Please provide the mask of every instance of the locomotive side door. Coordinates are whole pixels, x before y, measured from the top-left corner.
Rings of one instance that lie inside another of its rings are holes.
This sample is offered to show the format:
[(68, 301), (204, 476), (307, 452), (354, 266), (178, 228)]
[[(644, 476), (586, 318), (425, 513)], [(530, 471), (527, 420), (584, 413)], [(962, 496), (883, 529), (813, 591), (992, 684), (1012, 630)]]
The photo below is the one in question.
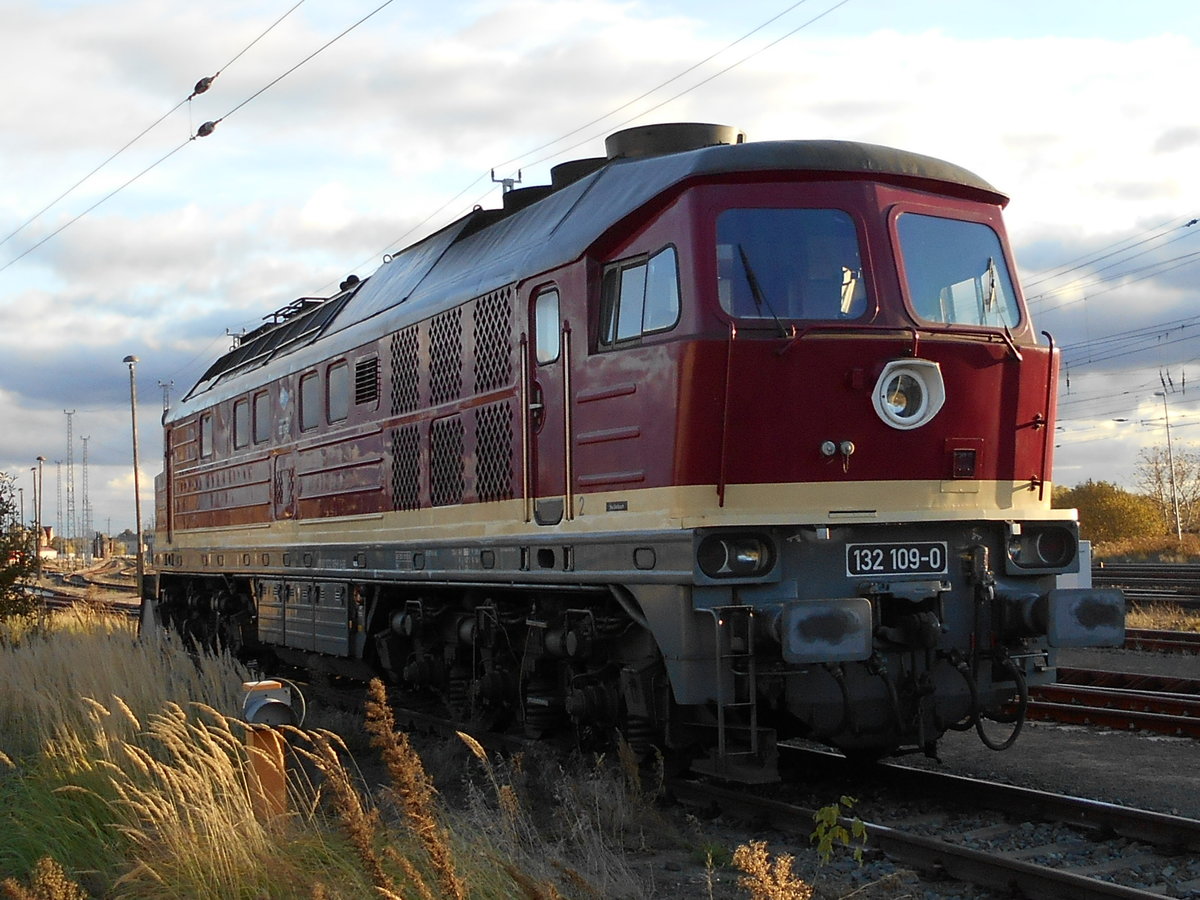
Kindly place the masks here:
[(558, 288), (544, 285), (532, 292), (529, 305), (531, 339), (526, 353), (527, 387), (528, 493), (532, 501), (532, 518), (538, 525), (557, 525), (565, 518), (571, 518), (569, 487), (570, 476), (568, 431), (569, 427), (569, 328), (561, 317)]

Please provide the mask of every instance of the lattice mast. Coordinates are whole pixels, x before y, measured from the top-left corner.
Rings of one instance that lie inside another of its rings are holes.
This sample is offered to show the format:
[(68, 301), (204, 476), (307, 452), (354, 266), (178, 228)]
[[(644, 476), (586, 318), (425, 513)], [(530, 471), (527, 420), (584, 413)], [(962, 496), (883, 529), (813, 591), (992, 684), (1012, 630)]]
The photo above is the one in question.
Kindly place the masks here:
[(62, 460), (56, 460), (56, 506), (55, 531), (56, 536), (61, 540), (63, 537), (63, 495)]
[(88, 442), (91, 436), (81, 436), (82, 448), (82, 520), (83, 554), (90, 561), (92, 555), (91, 551), (94, 539), (94, 531), (92, 521), (92, 511), (89, 496), (88, 463)]
[(76, 503), (74, 479), (73, 436), (73, 416), (77, 410), (64, 410), (67, 420), (66, 495), (66, 515), (64, 540), (73, 544), (77, 535)]

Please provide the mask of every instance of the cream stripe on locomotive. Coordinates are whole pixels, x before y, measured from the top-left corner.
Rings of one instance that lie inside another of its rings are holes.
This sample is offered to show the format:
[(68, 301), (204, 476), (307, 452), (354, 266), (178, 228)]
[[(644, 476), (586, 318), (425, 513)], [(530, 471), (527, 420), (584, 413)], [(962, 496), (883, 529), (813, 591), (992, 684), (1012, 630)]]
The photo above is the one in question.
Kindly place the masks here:
[(943, 491), (943, 483), (931, 481), (753, 485), (727, 486), (725, 507), (715, 505), (715, 486), (659, 488), (576, 495), (574, 517), (553, 527), (539, 526), (524, 520), (525, 503), (519, 500), (339, 517), (318, 518), (175, 532), (172, 549), (198, 549), (220, 545), (236, 550), (331, 542), (482, 540), (515, 536), (560, 534), (583, 535), (596, 532), (702, 528), (721, 526), (909, 522), (1033, 519), (1073, 521), (1074, 510), (1046, 510), (1027, 482), (971, 482), (976, 492)]

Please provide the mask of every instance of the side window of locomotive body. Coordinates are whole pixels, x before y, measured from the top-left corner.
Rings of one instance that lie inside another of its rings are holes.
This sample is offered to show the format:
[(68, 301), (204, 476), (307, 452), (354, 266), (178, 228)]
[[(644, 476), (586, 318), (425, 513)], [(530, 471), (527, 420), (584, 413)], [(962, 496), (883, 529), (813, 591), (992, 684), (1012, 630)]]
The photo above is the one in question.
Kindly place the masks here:
[(1016, 327), (1020, 317), (1013, 282), (1007, 267), (999, 237), (987, 224), (904, 212), (897, 220), (897, 229), (904, 265), (909, 301), (915, 314), (924, 321), (942, 324), (957, 324), (982, 327)]
[(757, 209), (728, 209), (717, 218), (717, 263), (719, 303), (726, 312), (739, 318), (823, 320), (858, 319), (867, 309), (867, 293), (856, 226), (849, 214), (838, 209)]
[(271, 427), (269, 395), (265, 390), (255, 394), (253, 398), (253, 440), (255, 444), (263, 443), (270, 439)]
[(213, 423), (213, 417), (211, 413), (201, 415), (199, 427), (199, 452), (202, 459), (212, 458), (214, 452), (213, 440), (214, 436)]
[(615, 263), (605, 269), (602, 285), (600, 344), (611, 345), (639, 338), (645, 334), (669, 330), (678, 323), (681, 308), (678, 255), (674, 246), (667, 246), (653, 255)]
[(321, 422), (323, 400), (320, 389), (320, 383), (318, 373), (310, 372), (301, 377), (299, 385), (299, 401), (300, 427), (303, 432), (317, 427)]
[(541, 365), (557, 361), (561, 352), (561, 337), (559, 305), (559, 294), (557, 290), (551, 289), (539, 293), (534, 300), (534, 321), (535, 333), (534, 338), (537, 364)]
[(250, 402), (244, 398), (234, 402), (234, 434), (233, 439), (234, 449), (241, 449), (249, 445), (250, 441)]
[(328, 419), (330, 423), (338, 422), (346, 419), (349, 413), (350, 397), (350, 383), (349, 368), (347, 362), (340, 362), (329, 367), (327, 371), (327, 399)]

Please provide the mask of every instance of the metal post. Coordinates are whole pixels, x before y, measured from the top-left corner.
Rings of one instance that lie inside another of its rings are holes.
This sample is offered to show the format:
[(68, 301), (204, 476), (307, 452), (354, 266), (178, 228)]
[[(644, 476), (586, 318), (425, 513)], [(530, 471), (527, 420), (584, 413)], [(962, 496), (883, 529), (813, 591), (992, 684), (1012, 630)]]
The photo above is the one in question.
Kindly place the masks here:
[(1164, 409), (1164, 417), (1166, 429), (1169, 473), (1173, 507), (1175, 527), (1177, 539), (1182, 540), (1181, 520), (1178, 496), (1173, 461), (1173, 451), (1166, 391), (1155, 392), (1155, 396), (1162, 397)]
[(132, 434), (133, 470), (135, 499), (136, 551), (136, 566), (138, 597), (144, 608), (145, 602), (143, 593), (144, 585), (144, 564), (140, 494), (138, 441), (137, 418), (136, 412), (137, 406), (135, 368), (138, 361), (137, 356), (129, 355), (122, 360), (129, 367)]
[(42, 526), (43, 480), (44, 465), (46, 458), (40, 455), (36, 458), (38, 463), (36, 471), (35, 526), (35, 553), (36, 579), (40, 581), (42, 574), (41, 552)]

